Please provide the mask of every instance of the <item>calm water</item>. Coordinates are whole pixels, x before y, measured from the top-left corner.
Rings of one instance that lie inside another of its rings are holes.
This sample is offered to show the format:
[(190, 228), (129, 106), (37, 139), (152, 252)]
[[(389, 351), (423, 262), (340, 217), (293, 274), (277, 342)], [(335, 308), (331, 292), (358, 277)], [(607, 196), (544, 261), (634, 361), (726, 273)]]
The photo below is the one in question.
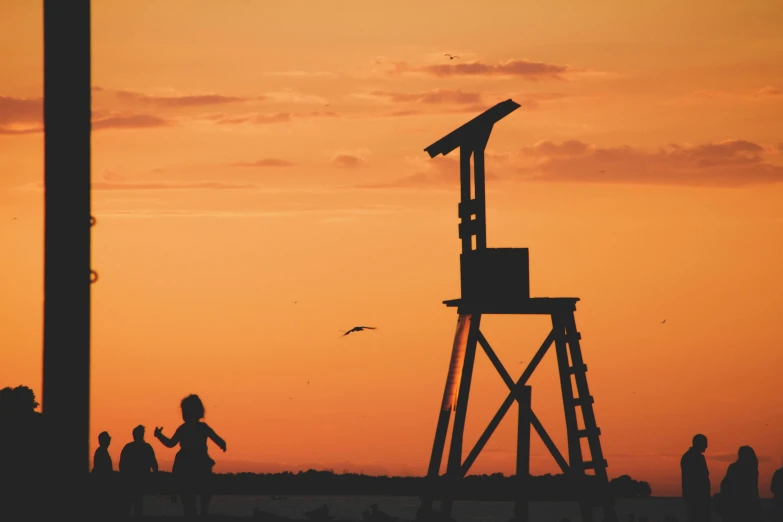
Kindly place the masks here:
[[(292, 518), (304, 519), (303, 512), (315, 509), (325, 504), (329, 507), (330, 514), (340, 519), (353, 520), (362, 520), (362, 512), (375, 503), (381, 511), (404, 520), (413, 520), (420, 501), (417, 497), (367, 496), (290, 496), (281, 500), (273, 500), (271, 496), (215, 496), (212, 501), (211, 513), (238, 516), (251, 516), (254, 508)], [(682, 500), (674, 498), (654, 498), (642, 500), (618, 500), (617, 511), (621, 522), (627, 521), (632, 513), (637, 518), (645, 514), (651, 522), (663, 522), (665, 517), (671, 515), (681, 522), (686, 520)], [(456, 502), (452, 513), (457, 522), (508, 522), (513, 516), (513, 504), (501, 502)], [(573, 503), (540, 502), (531, 504), (530, 510), (531, 522), (561, 522), (563, 518), (568, 518), (573, 522), (580, 520), (578, 506)], [(169, 497), (147, 497), (145, 504), (145, 515), (180, 515), (182, 511), (181, 504), (172, 504)], [(597, 520), (602, 519), (600, 510), (596, 510)]]

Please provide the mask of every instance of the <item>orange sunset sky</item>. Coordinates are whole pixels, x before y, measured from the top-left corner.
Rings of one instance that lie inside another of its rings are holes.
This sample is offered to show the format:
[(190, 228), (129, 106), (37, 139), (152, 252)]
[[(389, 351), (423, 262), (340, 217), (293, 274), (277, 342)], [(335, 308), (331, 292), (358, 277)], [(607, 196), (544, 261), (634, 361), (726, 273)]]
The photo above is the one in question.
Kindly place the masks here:
[[(430, 159), (423, 149), (499, 101), (511, 98), (523, 106), (496, 125), (487, 149), (488, 247), (530, 247), (532, 295), (543, 297), (580, 297), (576, 315), (609, 473), (649, 481), (656, 495), (679, 495), (679, 458), (697, 431), (709, 436), (708, 460), (715, 489), (740, 445), (751, 444), (761, 459), (760, 492), (768, 496), (771, 472), (783, 463), (783, 353), (780, 336), (783, 301), (783, 2), (755, 0), (717, 4), (706, 0), (641, 2), (415, 1), (178, 0), (93, 1), (93, 253), (100, 281), (93, 286), (91, 448), (102, 430), (111, 432), (114, 462), (138, 423), (170, 433), (180, 424), (179, 400), (190, 392), (201, 394), (207, 409), (206, 421), (228, 442), (227, 454), (211, 446), (217, 471), (327, 469), (423, 476), (428, 465), (458, 314), (441, 301), (459, 297), (458, 154)], [(4, 0), (0, 5), (0, 346), (0, 386), (30, 385), (41, 399), (43, 292), (43, 2)], [(515, 379), (549, 331), (548, 317), (484, 317), (481, 329)], [(466, 454), (506, 396), (508, 389), (479, 350), (465, 434)], [(565, 422), (553, 354), (549, 353), (531, 380), (534, 411), (565, 454)], [(471, 473), (514, 472), (515, 407), (475, 463)], [(535, 434), (531, 467), (535, 474), (559, 471)], [(340, 332), (359, 323), (379, 328), (340, 339)], [(159, 460), (169, 469), (174, 453), (153, 440)]]

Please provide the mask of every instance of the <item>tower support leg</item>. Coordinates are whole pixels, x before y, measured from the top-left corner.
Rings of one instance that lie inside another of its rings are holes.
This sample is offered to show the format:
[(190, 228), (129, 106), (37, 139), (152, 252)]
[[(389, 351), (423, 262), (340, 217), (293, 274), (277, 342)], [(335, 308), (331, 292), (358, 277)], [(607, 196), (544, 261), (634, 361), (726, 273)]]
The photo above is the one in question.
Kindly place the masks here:
[(453, 344), (448, 374), (438, 420), (427, 476), (427, 489), (421, 497), (421, 504), (417, 514), (419, 519), (431, 518), (432, 506), (434, 499), (434, 491), (439, 488), (439, 477), (451, 413), (455, 409), (458, 391), (462, 380), (467, 344), (470, 330), (471, 320), (471, 315), (460, 315), (458, 321)]
[(448, 520), (451, 516), (454, 499), (454, 495), (461, 477), (464, 427), (471, 384), (481, 317), (480, 313), (470, 316), (468, 333), (458, 395), (457, 399), (446, 473), (447, 487), (440, 508), (441, 518)]
[(529, 499), (530, 453), (531, 431), (531, 417), (532, 407), (530, 386), (524, 386), (517, 389), (518, 419), (517, 460), (516, 464), (517, 496), (515, 504), (514, 522), (529, 522)]

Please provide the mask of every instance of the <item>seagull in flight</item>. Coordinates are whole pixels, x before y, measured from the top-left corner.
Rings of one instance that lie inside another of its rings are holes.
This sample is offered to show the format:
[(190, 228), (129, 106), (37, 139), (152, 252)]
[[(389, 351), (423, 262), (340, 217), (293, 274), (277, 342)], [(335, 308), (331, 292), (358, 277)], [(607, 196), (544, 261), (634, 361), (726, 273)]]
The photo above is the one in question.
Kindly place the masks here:
[(351, 329), (345, 332), (344, 333), (342, 337), (346, 336), (351, 333), (354, 332), (358, 332), (362, 331), (366, 329), (370, 329), (372, 330), (376, 329), (376, 327), (364, 326), (356, 326)]
[(662, 324), (666, 323), (666, 319), (665, 319), (659, 324)]
[(459, 58), (459, 56), (457, 56), (446, 53), (445, 56), (450, 58), (450, 60), (453, 60), (455, 58)]

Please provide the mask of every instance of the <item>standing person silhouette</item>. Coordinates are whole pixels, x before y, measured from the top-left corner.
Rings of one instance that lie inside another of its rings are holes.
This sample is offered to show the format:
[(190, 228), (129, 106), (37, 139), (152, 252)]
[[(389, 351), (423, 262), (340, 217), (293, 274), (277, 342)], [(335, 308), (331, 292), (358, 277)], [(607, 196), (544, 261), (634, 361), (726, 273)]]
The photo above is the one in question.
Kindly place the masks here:
[(158, 465), (154, 451), (151, 445), (144, 440), (145, 426), (140, 425), (133, 429), (133, 441), (125, 445), (121, 453), (119, 465), (120, 474), (123, 480), (127, 495), (135, 516), (139, 517), (143, 516), (143, 500), (144, 494), (149, 486), (148, 482), (151, 472), (158, 473)]
[(783, 522), (783, 467), (774, 472), (771, 480), (771, 484), (770, 488), (773, 495), (773, 506), (772, 510), (773, 514), (771, 518), (776, 522)]
[(162, 427), (157, 427), (153, 434), (167, 447), (172, 448), (179, 444), (180, 448), (176, 456), (172, 472), (178, 492), (183, 503), (184, 515), (190, 517), (196, 515), (196, 496), (200, 496), (201, 504), (201, 516), (207, 516), (209, 509), (210, 496), (209, 484), (215, 462), (209, 456), (207, 448), (207, 439), (211, 439), (222, 451), (226, 452), (226, 442), (216, 434), (212, 428), (202, 421), (205, 415), (205, 409), (201, 400), (197, 395), (190, 395), (181, 400), (181, 407), (183, 422), (170, 439), (162, 434)]
[(723, 522), (758, 522), (762, 520), (762, 516), (758, 486), (758, 460), (754, 450), (749, 446), (739, 447), (737, 460), (729, 466), (720, 488), (721, 494), (725, 496), (726, 502), (726, 511), (723, 515)]
[(108, 450), (111, 442), (111, 438), (108, 432), (104, 431), (98, 435), (99, 446), (94, 453), (92, 473), (96, 508), (96, 515), (103, 517), (109, 516), (113, 511), (115, 507), (113, 476), (113, 463)]
[(702, 434), (696, 434), (692, 440), (692, 446), (682, 457), (680, 462), (682, 477), (682, 496), (685, 503), (689, 522), (711, 522), (711, 487), (706, 459), (703, 454), (708, 446), (707, 438)]

